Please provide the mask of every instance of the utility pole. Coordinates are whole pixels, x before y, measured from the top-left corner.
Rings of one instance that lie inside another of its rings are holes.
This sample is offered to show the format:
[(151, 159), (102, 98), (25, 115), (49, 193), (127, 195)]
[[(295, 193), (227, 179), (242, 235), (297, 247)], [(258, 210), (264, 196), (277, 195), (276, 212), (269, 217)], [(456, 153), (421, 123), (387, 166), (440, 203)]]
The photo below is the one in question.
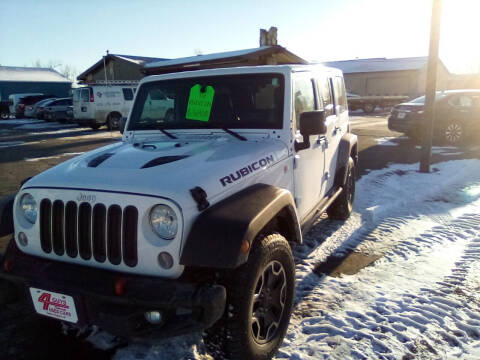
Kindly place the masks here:
[(426, 86), (425, 105), (425, 124), (424, 129), (422, 151), (419, 171), (423, 173), (429, 173), (430, 171), (431, 150), (432, 142), (434, 118), (435, 118), (435, 104), (436, 90), (437, 70), (440, 34), (440, 29), (442, 6), (442, 0), (433, 0), (433, 6), (431, 22), (430, 42), (428, 63), (427, 68)]

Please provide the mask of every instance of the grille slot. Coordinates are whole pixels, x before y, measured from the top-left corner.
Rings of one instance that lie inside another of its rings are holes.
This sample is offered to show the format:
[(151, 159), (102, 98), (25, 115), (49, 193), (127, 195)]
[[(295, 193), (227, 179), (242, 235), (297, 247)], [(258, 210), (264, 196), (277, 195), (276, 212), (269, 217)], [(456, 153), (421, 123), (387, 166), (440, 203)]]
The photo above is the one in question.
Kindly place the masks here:
[(50, 253), (52, 251), (51, 228), (51, 202), (47, 199), (43, 199), (40, 204), (40, 238), (41, 246), (42, 250), (46, 253)]
[(78, 222), (79, 253), (81, 257), (85, 260), (89, 260), (92, 254), (91, 251), (91, 205), (88, 203), (81, 203), (79, 207)]
[(52, 213), (52, 235), (53, 249), (56, 255), (63, 255), (65, 251), (64, 246), (64, 203), (60, 200), (56, 200), (53, 202)]
[(96, 204), (93, 209), (93, 252), (95, 260), (99, 262), (105, 262), (106, 258), (106, 207), (102, 204)]
[(92, 207), (88, 202), (77, 203), (69, 200), (66, 204), (60, 200), (53, 201), (44, 198), (40, 203), (40, 239), (42, 250), (46, 253), (53, 252), (60, 256), (66, 254), (72, 258), (80, 257), (85, 260), (93, 259), (98, 262), (103, 263), (108, 260), (112, 265), (119, 265), (123, 261), (127, 266), (134, 267), (138, 264), (137, 237), (138, 225), (138, 209), (133, 206), (128, 206), (123, 209), (118, 205), (96, 204)]
[(120, 206), (116, 205), (111, 205), (108, 210), (107, 231), (108, 245), (108, 259), (112, 264), (117, 265), (121, 263), (122, 257), (121, 253), (122, 219), (122, 210)]
[(137, 266), (137, 226), (138, 212), (136, 208), (132, 206), (127, 206), (123, 213), (123, 254), (123, 259), (125, 264), (131, 267)]
[(77, 213), (78, 209), (76, 203), (70, 200), (65, 207), (65, 242), (66, 252), (70, 257), (74, 258), (78, 256), (77, 235)]

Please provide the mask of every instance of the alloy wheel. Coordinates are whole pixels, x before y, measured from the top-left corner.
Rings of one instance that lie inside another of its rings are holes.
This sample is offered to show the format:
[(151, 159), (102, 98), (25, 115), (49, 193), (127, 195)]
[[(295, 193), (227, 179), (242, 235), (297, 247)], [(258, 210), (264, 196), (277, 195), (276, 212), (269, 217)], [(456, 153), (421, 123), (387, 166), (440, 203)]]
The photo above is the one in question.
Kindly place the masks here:
[(448, 142), (452, 144), (458, 143), (461, 138), (463, 134), (463, 131), (462, 126), (456, 123), (451, 123), (453, 124), (448, 125), (445, 131), (445, 137)]
[(278, 261), (274, 260), (267, 264), (263, 270), (257, 281), (254, 292), (253, 297), (251, 315), (251, 330), (253, 338), (258, 344), (265, 344), (271, 341), (275, 336), (279, 327), (284, 311), (287, 288), (286, 274), (283, 265)]

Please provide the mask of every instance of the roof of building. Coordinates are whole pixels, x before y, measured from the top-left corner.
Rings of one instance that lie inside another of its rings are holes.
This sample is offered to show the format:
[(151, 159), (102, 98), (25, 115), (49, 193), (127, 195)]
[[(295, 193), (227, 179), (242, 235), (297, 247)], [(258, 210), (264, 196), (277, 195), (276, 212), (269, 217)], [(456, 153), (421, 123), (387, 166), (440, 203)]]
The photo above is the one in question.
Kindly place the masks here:
[(327, 66), (337, 68), (341, 70), (345, 73), (381, 72), (390, 71), (416, 70), (420, 70), (426, 67), (428, 61), (428, 57), (410, 57), (408, 58), (378, 58), (360, 59), (337, 61), (324, 62), (323, 64)]
[(0, 66), (0, 81), (21, 82), (46, 82), (67, 83), (71, 83), (71, 81), (53, 69), (49, 68), (29, 67), (22, 67)]
[(169, 60), (164, 58), (151, 57), (137, 56), (130, 55), (114, 54), (109, 54), (102, 58), (79, 75), (77, 76), (77, 80), (85, 80), (88, 73), (94, 70), (100, 66), (103, 66), (105, 57), (105, 61), (112, 59), (120, 59), (132, 63), (141, 67), (148, 63), (153, 62), (157, 62), (165, 60)]
[(290, 52), (286, 49), (277, 45), (271, 46), (263, 46), (256, 48), (217, 53), (187, 57), (157, 62), (150, 62), (144, 66), (144, 71), (148, 74), (156, 74), (179, 71), (186, 71), (206, 68), (223, 67), (228, 67), (248, 63), (255, 65), (263, 64), (262, 60), (272, 55), (275, 59), (277, 64), (307, 64), (307, 61)]

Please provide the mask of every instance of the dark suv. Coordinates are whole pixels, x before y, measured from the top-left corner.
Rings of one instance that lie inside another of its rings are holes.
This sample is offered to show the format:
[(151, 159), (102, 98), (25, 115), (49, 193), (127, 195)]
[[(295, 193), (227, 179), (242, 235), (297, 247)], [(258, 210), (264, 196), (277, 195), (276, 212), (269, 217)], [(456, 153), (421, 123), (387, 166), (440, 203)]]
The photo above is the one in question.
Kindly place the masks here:
[[(453, 145), (461, 143), (480, 131), (480, 90), (451, 90), (436, 93), (436, 114), (434, 124), (434, 139), (440, 142)], [(423, 136), (424, 118), (425, 95), (405, 103), (399, 104), (392, 108), (391, 114), (388, 119), (388, 128), (391, 130), (405, 133), (412, 138), (419, 139)]]

